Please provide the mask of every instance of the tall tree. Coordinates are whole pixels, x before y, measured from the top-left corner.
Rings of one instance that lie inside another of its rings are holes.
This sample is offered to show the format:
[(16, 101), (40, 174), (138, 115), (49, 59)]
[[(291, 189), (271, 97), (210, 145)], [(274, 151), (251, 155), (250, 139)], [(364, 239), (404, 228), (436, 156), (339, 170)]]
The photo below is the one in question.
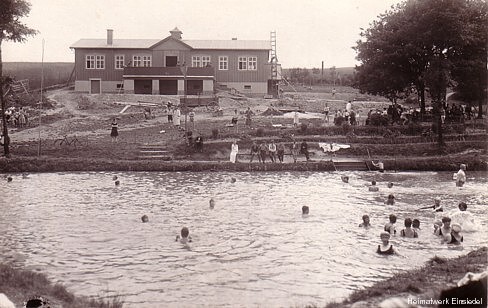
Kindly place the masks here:
[(10, 139), (8, 134), (8, 130), (5, 113), (6, 109), (6, 101), (4, 95), (4, 84), (6, 79), (3, 76), (3, 70), (1, 46), (3, 41), (24, 42), (28, 36), (33, 36), (38, 32), (28, 27), (20, 21), (21, 18), (28, 15), (30, 11), (30, 3), (24, 0), (1, 0), (0, 3), (0, 90), (1, 110), (2, 124), (3, 122), (2, 133), (4, 137), (4, 155), (9, 158), (10, 154), (9, 149)]
[[(476, 46), (486, 46), (487, 21), (486, 16), (486, 2), (482, 0), (408, 0), (394, 7), (388, 12), (379, 16), (361, 35), (362, 39), (358, 41), (356, 47), (357, 57), (362, 63), (358, 68), (358, 86), (362, 91), (379, 93), (384, 92), (390, 93), (389, 87), (394, 83), (396, 91), (405, 91), (414, 86), (420, 95), (422, 113), (425, 109), (424, 92), (426, 88), (426, 79), (435, 80), (425, 75), (439, 65), (433, 65), (442, 53), (443, 65), (447, 65), (449, 70), (455, 67), (455, 63), (461, 63), (469, 58), (468, 53)], [(478, 60), (477, 65), (486, 60), (486, 53), (475, 53)], [(384, 75), (391, 77), (390, 84), (380, 79)], [(454, 78), (459, 77), (463, 74), (450, 74)], [(367, 79), (367, 85), (360, 82)], [(382, 75), (378, 72), (387, 72)]]
[(470, 37), (475, 38), (468, 41), (458, 52), (452, 59), (452, 76), (455, 82), (455, 89), (459, 94), (462, 99), (471, 105), (478, 101), (478, 118), (482, 118), (483, 105), (487, 103), (487, 83), (488, 72), (487, 68), (488, 40), (488, 2), (474, 1), (467, 9), (464, 13), (464, 21), (466, 25), (466, 32), (470, 33)]

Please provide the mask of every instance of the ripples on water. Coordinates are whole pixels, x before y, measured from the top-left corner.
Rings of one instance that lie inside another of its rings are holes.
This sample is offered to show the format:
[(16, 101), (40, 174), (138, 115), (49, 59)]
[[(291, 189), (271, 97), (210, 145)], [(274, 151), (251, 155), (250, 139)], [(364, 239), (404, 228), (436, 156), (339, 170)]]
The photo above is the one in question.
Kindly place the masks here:
[[(62, 282), (80, 294), (109, 296), (122, 295), (127, 307), (142, 307), (150, 305), (182, 307), (207, 305), (225, 307), (254, 306), (303, 306), (307, 304), (323, 305), (329, 301), (341, 299), (357, 289), (389, 276), (396, 271), (421, 265), (434, 254), (453, 257), (488, 243), (486, 228), (488, 223), (486, 205), (488, 199), (485, 174), (472, 172), (465, 188), (456, 188), (449, 173), (387, 173), (349, 172), (349, 184), (341, 183), (340, 173), (235, 173), (210, 172), (206, 173), (118, 173), (121, 185), (116, 188), (112, 180), (113, 173), (77, 173), (31, 174), (26, 180), (16, 174), (13, 182), (0, 186), (1, 203), (0, 220), (0, 253), (7, 261), (47, 273), (56, 282)], [(460, 201), (467, 202), (469, 211), (478, 217), (482, 230), (476, 233), (466, 233), (463, 250), (450, 250), (432, 235), (433, 214), (427, 210), (417, 211), (419, 207), (432, 205), (434, 196), (442, 196), (445, 210), (455, 209)], [(380, 232), (390, 213), (398, 214), (397, 230), (402, 230), (404, 217), (420, 218), (422, 231), (419, 239), (404, 239), (393, 236), (393, 242), (407, 258), (377, 256), (375, 252)], [(187, 226), (194, 241), (188, 248), (174, 241), (182, 226)], [(373, 228), (366, 230), (357, 227), (365, 213), (370, 215)], [(383, 203), (389, 193), (395, 194), (396, 205), (387, 207)], [(369, 192), (366, 187), (374, 177), (381, 192)], [(302, 218), (301, 205), (310, 206), (310, 215)], [(141, 224), (140, 217), (144, 214), (149, 215), (149, 223)], [(215, 209), (209, 210), (209, 198), (216, 199)], [(385, 186), (390, 180), (396, 185), (390, 189)], [(230, 178), (235, 176), (237, 183), (231, 183)]]

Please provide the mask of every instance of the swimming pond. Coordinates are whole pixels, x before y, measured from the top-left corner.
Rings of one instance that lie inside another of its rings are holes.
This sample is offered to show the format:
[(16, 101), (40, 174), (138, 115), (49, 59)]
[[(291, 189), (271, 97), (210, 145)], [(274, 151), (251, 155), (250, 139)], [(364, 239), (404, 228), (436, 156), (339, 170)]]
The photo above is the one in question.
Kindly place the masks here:
[[(468, 173), (468, 182), (464, 188), (456, 188), (451, 173), (423, 172), (384, 173), (364, 172), (279, 172), (257, 173), (204, 172), (198, 173), (130, 172), (122, 173), (48, 173), (13, 176), (13, 181), (0, 186), (1, 203), (0, 220), (0, 254), (5, 261), (46, 273), (56, 282), (62, 282), (77, 294), (106, 296), (121, 295), (126, 307), (145, 307), (149, 306), (182, 307), (206, 306), (225, 307), (322, 305), (345, 297), (355, 290), (392, 275), (397, 271), (420, 266), (432, 256), (454, 257), (488, 244), (487, 181), (485, 173)], [(460, 201), (467, 202), (469, 211), (478, 219), (481, 230), (465, 234), (462, 247), (450, 248), (432, 234), (433, 212), (417, 208), (434, 204), (434, 197), (441, 197), (445, 211), (455, 210)], [(391, 213), (398, 215), (397, 230), (402, 229), (404, 217), (421, 219), (420, 239), (406, 239), (394, 235), (391, 240), (406, 258), (378, 256), (375, 252), (381, 232)], [(189, 247), (174, 241), (182, 226), (187, 226), (193, 239)], [(364, 213), (371, 217), (372, 228), (366, 230), (358, 227)], [(368, 192), (368, 184), (375, 178), (380, 192)], [(396, 205), (383, 204), (389, 194), (395, 194)], [(301, 208), (304, 204), (310, 206), (310, 216), (302, 217)], [(216, 201), (215, 209), (209, 209), (210, 197)], [(343, 183), (340, 177), (345, 174), (349, 176), (349, 183)], [(141, 223), (142, 214), (148, 215), (149, 223)], [(117, 175), (121, 184), (114, 186), (113, 175)], [(388, 182), (394, 182), (392, 189), (387, 187)]]

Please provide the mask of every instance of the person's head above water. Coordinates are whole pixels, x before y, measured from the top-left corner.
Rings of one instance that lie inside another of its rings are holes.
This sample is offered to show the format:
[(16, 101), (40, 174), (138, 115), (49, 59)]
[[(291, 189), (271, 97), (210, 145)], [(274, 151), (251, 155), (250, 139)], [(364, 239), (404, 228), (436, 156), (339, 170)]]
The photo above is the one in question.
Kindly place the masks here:
[(215, 201), (213, 198), (209, 200), (209, 206), (212, 210), (215, 206)]
[(388, 188), (391, 188), (395, 185), (391, 182), (390, 182), (387, 184)]
[(362, 219), (364, 224), (368, 224), (370, 223), (370, 219), (369, 215), (366, 215), (366, 214), (362, 216)]
[(413, 219), (412, 223), (412, 227), (416, 228), (420, 228), (420, 223), (419, 219)]
[(148, 222), (148, 216), (147, 215), (143, 215), (141, 218), (141, 221), (144, 223)]
[(396, 215), (392, 214), (389, 216), (389, 221), (392, 223), (396, 223), (397, 219)]
[(389, 232), (382, 231), (380, 234), (380, 239), (384, 242), (388, 242), (390, 238), (391, 237)]
[(451, 218), (446, 216), (443, 216), (441, 222), (442, 220), (443, 225), (448, 226), (449, 226), (451, 222)]
[(459, 210), (462, 211), (466, 211), (467, 209), (467, 204), (464, 202), (460, 202), (458, 205)]
[(181, 230), (181, 237), (183, 238), (187, 238), (189, 235), (189, 229), (187, 227), (183, 227)]
[(395, 198), (393, 194), (389, 194), (386, 202), (387, 205), (393, 205), (395, 202)]
[(309, 207), (304, 205), (303, 207), (302, 205), (302, 214), (309, 214)]

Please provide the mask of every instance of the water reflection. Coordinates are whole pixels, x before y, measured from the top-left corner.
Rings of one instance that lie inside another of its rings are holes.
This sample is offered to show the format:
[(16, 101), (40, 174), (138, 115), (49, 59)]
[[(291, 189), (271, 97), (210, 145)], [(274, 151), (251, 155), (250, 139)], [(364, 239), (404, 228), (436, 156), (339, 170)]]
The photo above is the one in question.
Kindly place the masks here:
[[(347, 296), (352, 290), (368, 285), (397, 271), (421, 264), (434, 254), (447, 257), (456, 256), (488, 243), (486, 228), (488, 222), (486, 204), (488, 199), (484, 174), (471, 174), (467, 185), (460, 189), (455, 187), (450, 173), (388, 173), (348, 172), (349, 183), (342, 183), (339, 173), (232, 173), (218, 172), (196, 173), (119, 173), (120, 186), (115, 186), (112, 179), (114, 173), (78, 173), (32, 174), (26, 179), (14, 174), (14, 181), (0, 187), (2, 202), (0, 216), (0, 255), (8, 261), (48, 273), (53, 279), (64, 283), (81, 294), (122, 295), (128, 307), (146, 306), (151, 304), (176, 307), (200, 305), (223, 306), (290, 306), (311, 304), (322, 305), (331, 300)], [(465, 234), (464, 250), (450, 250), (432, 235), (433, 212), (417, 209), (432, 204), (435, 196), (441, 196), (446, 210), (457, 208), (457, 203), (464, 200), (483, 226), (482, 232)], [(398, 215), (397, 230), (402, 229), (404, 217), (421, 218), (420, 239), (391, 238), (406, 259), (377, 256), (375, 250), (379, 240), (379, 233), (391, 213)], [(174, 240), (183, 225), (187, 226), (193, 239), (188, 250)], [(370, 216), (372, 227), (368, 229), (358, 228), (363, 213)], [(369, 192), (367, 187), (373, 178), (377, 181), (380, 192)], [(384, 201), (389, 193), (395, 194), (396, 205), (385, 205)], [(310, 216), (302, 217), (301, 208), (304, 204), (310, 206)], [(216, 200), (215, 209), (208, 209), (210, 197)], [(141, 223), (140, 218), (144, 214), (149, 216), (149, 223)], [(387, 188), (388, 181), (394, 183), (393, 188)]]

